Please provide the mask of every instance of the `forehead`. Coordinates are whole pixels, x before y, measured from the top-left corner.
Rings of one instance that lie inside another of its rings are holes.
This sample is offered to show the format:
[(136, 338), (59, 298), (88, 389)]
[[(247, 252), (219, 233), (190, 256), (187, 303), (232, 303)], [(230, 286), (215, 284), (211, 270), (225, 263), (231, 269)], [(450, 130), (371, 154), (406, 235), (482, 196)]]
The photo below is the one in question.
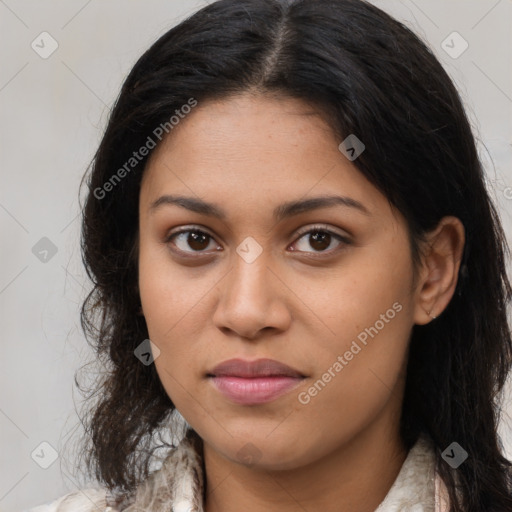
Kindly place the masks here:
[[(152, 154), (151, 160), (157, 159), (166, 153), (173, 151), (180, 155), (188, 150), (187, 157), (207, 157), (222, 156), (224, 160), (241, 158), (252, 149), (265, 152), (285, 153), (289, 147), (300, 142), (304, 152), (313, 148), (312, 144), (305, 144), (308, 138), (318, 143), (320, 137), (325, 143), (336, 144), (336, 139), (332, 131), (317, 111), (301, 100), (279, 96), (257, 95), (247, 93), (221, 100), (209, 100), (199, 104), (176, 124)], [(287, 140), (288, 144), (282, 145), (283, 138)], [(216, 155), (220, 150), (222, 155)], [(319, 147), (319, 151), (326, 149)]]
[(246, 94), (219, 101), (208, 101), (197, 105), (193, 111), (182, 119), (153, 151), (146, 166), (141, 189), (141, 203), (153, 202), (162, 193), (177, 193), (215, 198), (217, 202), (243, 203), (251, 200), (260, 210), (271, 198), (278, 197), (284, 201), (308, 195), (323, 195), (335, 192), (362, 200), (371, 208), (386, 199), (337, 148), (341, 142), (321, 115), (309, 105), (297, 99)]

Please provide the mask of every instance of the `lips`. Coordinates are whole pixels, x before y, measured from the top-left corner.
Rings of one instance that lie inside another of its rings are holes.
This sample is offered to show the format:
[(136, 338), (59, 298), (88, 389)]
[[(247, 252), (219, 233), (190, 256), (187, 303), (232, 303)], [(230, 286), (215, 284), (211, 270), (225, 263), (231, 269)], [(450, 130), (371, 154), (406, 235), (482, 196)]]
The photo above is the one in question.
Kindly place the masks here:
[(269, 359), (261, 359), (254, 361), (247, 361), (240, 359), (231, 359), (218, 365), (207, 374), (215, 389), (221, 393), (232, 402), (241, 405), (256, 405), (272, 401), (296, 387), (302, 382), (305, 376), (297, 370), (277, 361)]
[(231, 359), (221, 363), (208, 373), (208, 376), (218, 377), (223, 376), (228, 376), (245, 378), (281, 376), (288, 377), (301, 378), (305, 376), (293, 368), (277, 361), (270, 359), (259, 359), (255, 361), (248, 361), (241, 359)]

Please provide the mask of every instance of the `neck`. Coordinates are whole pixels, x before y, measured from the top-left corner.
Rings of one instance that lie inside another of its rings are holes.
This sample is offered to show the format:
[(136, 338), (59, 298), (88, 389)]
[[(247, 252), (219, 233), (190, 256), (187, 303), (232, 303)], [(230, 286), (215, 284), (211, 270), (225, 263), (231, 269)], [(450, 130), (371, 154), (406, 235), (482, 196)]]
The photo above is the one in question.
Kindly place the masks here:
[(205, 442), (203, 449), (206, 477), (205, 512), (229, 512), (239, 510), (247, 512), (293, 512), (309, 510), (321, 510), (325, 512), (374, 512), (385, 497), (399, 473), (407, 454), (398, 433), (398, 415), (393, 415), (394, 421), (388, 413), (347, 442), (341, 443), (335, 450), (307, 465), (289, 470), (273, 471), (260, 468), (256, 466), (248, 467), (224, 457)]

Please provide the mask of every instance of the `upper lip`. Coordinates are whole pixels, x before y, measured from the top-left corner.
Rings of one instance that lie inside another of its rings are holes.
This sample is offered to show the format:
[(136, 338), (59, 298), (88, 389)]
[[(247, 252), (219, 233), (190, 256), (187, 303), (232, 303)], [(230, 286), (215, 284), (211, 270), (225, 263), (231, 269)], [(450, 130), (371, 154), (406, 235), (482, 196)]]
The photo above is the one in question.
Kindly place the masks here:
[(249, 361), (237, 358), (224, 361), (208, 372), (207, 376), (231, 376), (245, 378), (257, 377), (274, 376), (305, 377), (299, 371), (283, 363), (270, 359), (264, 358), (253, 361)]

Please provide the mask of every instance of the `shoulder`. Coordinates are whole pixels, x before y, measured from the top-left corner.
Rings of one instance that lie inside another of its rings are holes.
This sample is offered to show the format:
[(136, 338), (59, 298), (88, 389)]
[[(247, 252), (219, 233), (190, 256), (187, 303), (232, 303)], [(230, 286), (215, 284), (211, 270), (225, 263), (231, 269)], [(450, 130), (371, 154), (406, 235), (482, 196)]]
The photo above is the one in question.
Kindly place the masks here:
[(115, 509), (107, 505), (107, 494), (105, 489), (91, 488), (81, 490), (69, 493), (49, 503), (40, 505), (24, 511), (25, 512), (116, 512)]
[(22, 512), (120, 512), (124, 510), (155, 510), (155, 504), (162, 506), (157, 510), (170, 510), (179, 509), (202, 510), (201, 505), (203, 498), (204, 478), (202, 460), (202, 439), (190, 428), (187, 433), (177, 446), (173, 447), (163, 459), (161, 467), (153, 472), (133, 490), (128, 492), (109, 491), (105, 488), (89, 488), (67, 494), (50, 503), (41, 505)]

